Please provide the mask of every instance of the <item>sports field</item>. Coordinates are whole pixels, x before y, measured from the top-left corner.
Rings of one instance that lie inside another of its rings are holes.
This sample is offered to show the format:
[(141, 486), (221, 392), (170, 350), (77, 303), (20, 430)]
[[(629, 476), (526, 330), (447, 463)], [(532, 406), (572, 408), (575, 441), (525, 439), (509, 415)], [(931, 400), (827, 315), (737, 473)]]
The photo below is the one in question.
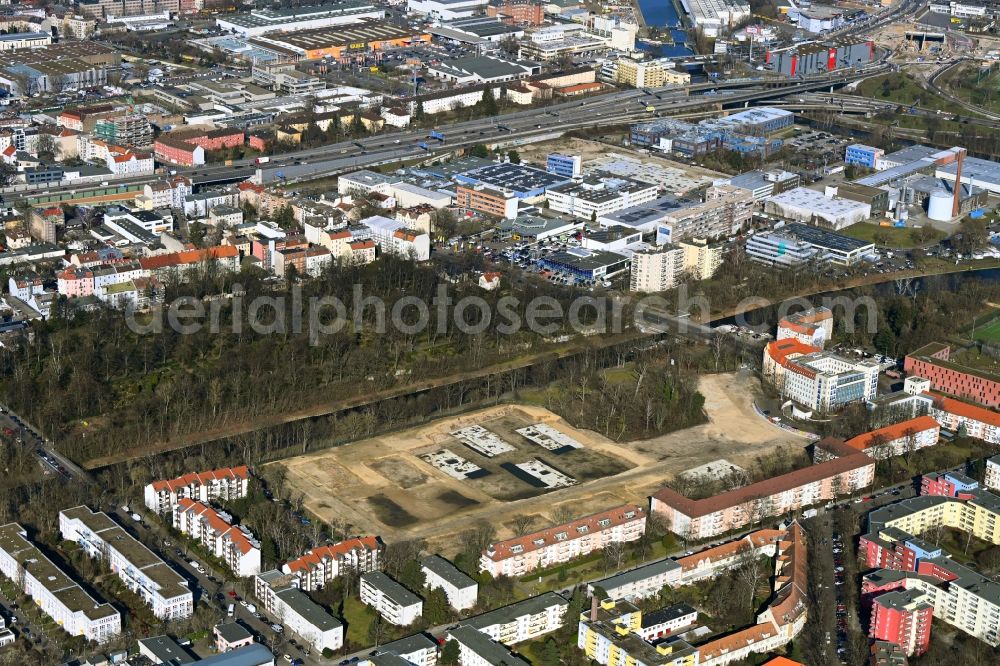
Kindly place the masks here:
[(987, 323), (977, 324), (974, 330), (974, 339), (978, 341), (1000, 344), (1000, 314)]

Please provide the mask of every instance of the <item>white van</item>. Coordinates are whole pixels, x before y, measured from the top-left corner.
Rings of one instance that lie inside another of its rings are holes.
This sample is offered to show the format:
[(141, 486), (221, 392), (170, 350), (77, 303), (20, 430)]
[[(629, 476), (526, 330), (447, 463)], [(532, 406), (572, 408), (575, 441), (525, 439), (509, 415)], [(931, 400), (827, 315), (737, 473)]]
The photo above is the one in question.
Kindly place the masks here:
[(235, 605), (231, 603), (228, 606), (227, 613), (227, 617), (232, 618), (234, 615), (235, 609)]

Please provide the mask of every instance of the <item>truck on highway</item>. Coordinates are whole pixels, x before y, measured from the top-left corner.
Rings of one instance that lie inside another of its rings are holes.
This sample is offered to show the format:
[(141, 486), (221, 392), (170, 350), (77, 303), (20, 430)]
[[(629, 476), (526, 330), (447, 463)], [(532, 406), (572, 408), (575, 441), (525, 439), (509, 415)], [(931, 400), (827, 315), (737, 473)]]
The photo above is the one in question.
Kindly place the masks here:
[(445, 135), (441, 132), (437, 130), (431, 130), (429, 134), (428, 133), (428, 138), (434, 139), (438, 141), (443, 143), (445, 140)]
[(258, 165), (266, 164), (270, 161), (270, 157), (268, 156), (262, 156), (256, 158), (255, 163)]
[(426, 151), (430, 151), (428, 144), (425, 142), (420, 142), (419, 144), (418, 142), (418, 147)]

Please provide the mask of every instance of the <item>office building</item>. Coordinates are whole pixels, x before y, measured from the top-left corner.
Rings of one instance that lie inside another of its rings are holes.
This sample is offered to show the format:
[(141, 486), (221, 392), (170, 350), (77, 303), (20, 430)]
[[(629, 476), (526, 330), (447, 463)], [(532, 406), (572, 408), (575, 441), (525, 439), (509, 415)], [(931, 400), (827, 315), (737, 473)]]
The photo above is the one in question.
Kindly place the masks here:
[(337, 1), (314, 5), (305, 5), (276, 9), (268, 7), (254, 10), (247, 13), (227, 14), (216, 18), (216, 25), (223, 31), (247, 37), (259, 36), (271, 32), (293, 33), (305, 30), (353, 23), (365, 18), (374, 19), (384, 19), (384, 11), (365, 0), (335, 0)]
[(160, 558), (124, 530), (103, 512), (95, 512), (85, 506), (79, 506), (72, 509), (61, 511), (59, 515), (60, 535), (65, 539), (77, 543), (89, 557), (103, 561), (129, 589), (150, 606), (154, 615), (162, 620), (181, 620), (193, 614), (193, 596), (185, 580)]
[(556, 186), (547, 190), (545, 195), (551, 209), (587, 220), (593, 220), (619, 210), (636, 206), (653, 201), (657, 195), (657, 186), (625, 177), (596, 175), (576, 182)]
[(793, 338), (804, 344), (822, 349), (827, 341), (832, 338), (833, 328), (833, 313), (829, 308), (822, 306), (785, 316), (779, 321), (775, 338), (777, 341)]
[(845, 156), (845, 164), (859, 166), (874, 170), (878, 162), (884, 155), (884, 150), (863, 144), (852, 144), (846, 147)]
[(391, 623), (400, 626), (406, 626), (411, 624), (421, 616), (423, 602), (419, 597), (382, 572), (377, 571), (363, 573), (360, 578), (360, 598), (362, 602), (376, 609), (382, 617)]
[(951, 346), (940, 343), (931, 343), (905, 356), (904, 371), (909, 375), (915, 375), (929, 380), (934, 391), (974, 401), (984, 406), (996, 409), (1000, 406), (1000, 376), (963, 365), (951, 360)]
[(859, 201), (829, 196), (815, 190), (799, 187), (764, 199), (764, 212), (790, 220), (815, 224), (821, 224), (835, 231), (871, 218), (871, 206)]
[(30, 597), (35, 604), (60, 627), (72, 636), (81, 636), (90, 641), (105, 643), (121, 633), (121, 616), (110, 604), (97, 602), (65, 573), (57, 567), (28, 539), (26, 530), (15, 522), (0, 527), (0, 572), (13, 583), (17, 590)]
[(844, 266), (851, 266), (876, 253), (874, 244), (800, 223), (790, 223), (773, 231), (757, 233), (747, 239), (746, 246), (747, 255), (752, 260), (775, 266), (795, 268), (810, 262), (827, 262)]
[(519, 576), (537, 569), (542, 569), (559, 564), (604, 548), (610, 544), (630, 542), (640, 538), (645, 531), (646, 519), (646, 509), (636, 505), (623, 505), (540, 531), (491, 544), (481, 555), (480, 570), (488, 572), (493, 576)]

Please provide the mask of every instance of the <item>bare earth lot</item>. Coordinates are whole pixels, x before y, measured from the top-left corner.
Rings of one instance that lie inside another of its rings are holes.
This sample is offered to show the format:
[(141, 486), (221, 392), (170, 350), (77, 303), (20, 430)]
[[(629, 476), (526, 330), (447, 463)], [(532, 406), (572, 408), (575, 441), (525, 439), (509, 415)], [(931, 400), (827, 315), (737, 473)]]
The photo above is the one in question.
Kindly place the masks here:
[[(733, 374), (702, 376), (698, 387), (705, 397), (709, 423), (648, 440), (617, 444), (595, 433), (577, 430), (546, 409), (524, 405), (495, 407), (436, 421), (428, 425), (274, 463), (286, 467), (289, 487), (305, 495), (305, 506), (323, 520), (346, 519), (357, 533), (380, 534), (386, 541), (423, 537), (447, 555), (459, 548), (454, 536), (481, 519), (501, 526), (499, 537), (510, 536), (512, 520), (519, 515), (536, 515), (536, 528), (551, 523), (556, 508), (569, 502), (576, 517), (627, 502), (645, 504), (649, 495), (678, 473), (723, 457), (737, 465), (748, 465), (758, 456), (783, 447), (803, 448), (808, 442), (770, 424), (753, 412), (752, 399), (758, 389), (756, 379)], [(578, 480), (576, 486), (548, 491), (530, 485), (501, 468), (502, 463), (521, 462), (536, 457)], [(452, 438), (450, 431), (472, 424), (480, 424), (516, 447), (515, 451), (489, 459)], [(585, 445), (559, 455), (531, 443), (513, 431), (517, 428), (538, 422), (547, 423)], [(419, 454), (445, 448), (490, 472), (481, 478), (458, 480), (418, 458)]]

